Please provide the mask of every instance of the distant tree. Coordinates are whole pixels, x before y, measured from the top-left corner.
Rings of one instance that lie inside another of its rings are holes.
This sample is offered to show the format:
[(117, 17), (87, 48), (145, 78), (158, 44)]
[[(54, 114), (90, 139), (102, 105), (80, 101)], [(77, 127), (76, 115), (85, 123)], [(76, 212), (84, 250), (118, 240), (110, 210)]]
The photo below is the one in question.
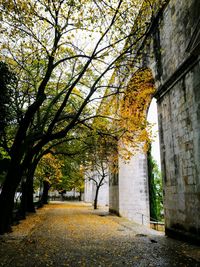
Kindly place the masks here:
[(62, 174), (61, 169), (62, 165), (59, 160), (52, 155), (50, 154), (45, 154), (41, 159), (36, 169), (36, 178), (38, 183), (41, 184), (43, 189), (42, 194), (40, 201), (41, 205), (49, 203), (48, 202), (48, 193), (50, 188), (55, 188), (57, 187), (60, 182), (61, 184)]
[[(86, 182), (91, 180), (95, 186), (95, 194), (93, 202), (94, 206), (94, 210), (98, 208), (98, 199), (100, 188), (108, 182), (108, 177), (111, 166), (116, 159), (116, 140), (114, 135), (99, 135), (94, 132), (94, 135), (88, 138), (86, 141), (88, 148), (85, 154), (85, 159), (83, 162), (83, 169)], [(108, 128), (109, 124), (104, 122), (100, 125), (104, 128), (107, 125)]]
[(80, 161), (79, 159), (80, 158), (75, 156), (71, 157), (68, 156), (67, 158), (66, 155), (63, 159), (62, 172), (62, 177), (61, 182), (54, 188), (57, 190), (61, 192), (64, 191), (71, 191), (73, 190), (80, 193), (80, 195), (82, 194), (84, 186), (84, 179)]
[(106, 161), (102, 159), (98, 158), (94, 159), (94, 157), (91, 166), (91, 168), (86, 168), (85, 173), (86, 178), (86, 182), (89, 181), (93, 181), (93, 182), (95, 186), (95, 196), (93, 202), (94, 209), (97, 209), (98, 207), (98, 199), (100, 188), (108, 182), (108, 180), (107, 179), (109, 174), (108, 169), (108, 165)]
[(156, 161), (153, 158), (149, 149), (148, 156), (148, 168), (149, 186), (150, 206), (150, 216), (152, 220), (161, 221), (163, 220), (163, 195), (163, 190), (161, 173), (158, 167), (158, 165)]

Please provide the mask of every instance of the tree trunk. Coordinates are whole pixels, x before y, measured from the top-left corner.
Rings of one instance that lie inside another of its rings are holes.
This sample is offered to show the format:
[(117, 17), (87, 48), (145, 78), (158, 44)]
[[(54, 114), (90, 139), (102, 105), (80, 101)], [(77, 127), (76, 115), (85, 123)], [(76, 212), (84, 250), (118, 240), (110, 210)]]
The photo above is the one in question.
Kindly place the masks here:
[[(2, 234), (10, 230), (11, 229), (12, 217), (14, 205), (14, 198), (16, 190), (21, 180), (23, 171), (23, 168), (21, 163), (23, 156), (24, 158), (24, 167), (28, 161), (28, 157), (24, 157), (25, 156), (23, 142), (26, 133), (23, 128), (24, 127), (20, 126), (12, 146), (11, 153), (11, 161), (9, 165), (9, 168), (7, 172), (6, 178), (3, 185), (0, 197), (0, 234)], [(29, 156), (28, 153), (26, 154)]]
[(94, 209), (97, 209), (98, 199), (98, 195), (100, 187), (101, 186), (97, 185), (96, 190), (94, 202)]
[(20, 164), (22, 155), (22, 153), (18, 152), (19, 153), (16, 152), (13, 156), (10, 163), (6, 178), (3, 185), (2, 190), (0, 197), (0, 234), (2, 234), (10, 230), (11, 228), (12, 218), (14, 205), (14, 201), (15, 193), (20, 182), (22, 177), (22, 175), (25, 171), (32, 158), (31, 157), (32, 155), (27, 153), (25, 158), (24, 159), (23, 164)]
[(42, 204), (48, 204), (48, 193), (50, 186), (48, 182), (47, 181), (43, 181), (43, 191), (41, 199)]
[(14, 205), (14, 201), (15, 193), (21, 179), (21, 175), (20, 166), (17, 165), (17, 163), (15, 164), (10, 165), (6, 179), (3, 185), (2, 190), (0, 197), (0, 234), (2, 234), (11, 230), (12, 216)]
[(32, 176), (28, 176), (27, 179), (27, 200), (26, 211), (29, 212), (35, 212), (35, 207), (33, 199), (33, 192), (34, 194), (33, 185), (33, 177), (34, 173)]
[(80, 190), (79, 194), (80, 193), (79, 197), (79, 201), (83, 200), (82, 199), (82, 192)]
[(2, 234), (11, 230), (12, 217), (12, 213), (14, 205), (14, 200), (15, 190), (13, 190), (11, 191), (9, 187), (9, 190), (4, 190), (4, 192), (0, 197), (0, 234)]
[[(35, 209), (33, 199), (33, 176), (30, 176), (30, 174), (32, 173), (28, 172), (28, 177), (27, 175), (26, 181), (23, 181), (21, 186), (22, 192), (22, 194), (20, 206), (19, 213), (18, 212), (19, 219), (25, 219), (26, 217), (26, 212), (35, 212)], [(30, 166), (31, 170), (32, 170), (32, 165), (31, 168)]]
[(26, 176), (26, 181), (22, 181), (22, 187), (21, 185), (22, 191), (22, 195), (19, 213), (19, 219), (25, 219), (26, 215), (26, 212), (35, 212), (35, 209), (33, 199), (33, 178), (38, 161), (37, 160), (33, 161), (31, 161), (32, 157), (30, 157), (28, 161), (27, 159), (26, 165), (24, 167), (24, 176)]
[(27, 175), (27, 202), (26, 211), (29, 212), (35, 212), (35, 207), (33, 199), (34, 190), (33, 187), (34, 174), (37, 166), (37, 164), (39, 160), (37, 159), (30, 165)]
[(21, 185), (21, 189), (22, 193), (20, 207), (18, 212), (18, 216), (17, 219), (25, 219), (26, 217), (27, 200), (27, 183), (26, 181), (22, 181)]

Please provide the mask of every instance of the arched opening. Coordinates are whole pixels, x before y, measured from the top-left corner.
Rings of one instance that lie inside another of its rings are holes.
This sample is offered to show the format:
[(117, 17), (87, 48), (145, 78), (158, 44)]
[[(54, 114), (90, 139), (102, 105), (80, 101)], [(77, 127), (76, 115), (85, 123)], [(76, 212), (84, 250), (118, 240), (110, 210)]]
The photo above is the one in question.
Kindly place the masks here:
[(159, 137), (158, 116), (157, 105), (156, 100), (154, 97), (151, 102), (148, 110), (147, 119), (150, 124), (152, 124), (152, 128), (151, 128), (153, 136), (154, 136), (149, 150), (147, 159), (148, 163), (148, 171), (149, 193), (149, 197), (150, 217), (150, 223), (151, 227), (157, 230), (164, 230), (164, 218), (163, 195), (163, 185), (161, 171), (160, 145)]
[[(163, 214), (163, 209), (161, 206), (162, 190), (160, 176), (160, 165), (158, 139), (152, 143), (152, 147), (153, 155), (157, 149), (157, 157), (151, 160), (154, 164), (152, 168), (149, 168), (148, 160), (151, 155), (148, 144), (151, 144), (150, 132), (153, 131), (153, 136), (157, 130), (155, 126), (150, 126), (150, 123), (154, 123), (157, 118), (156, 105), (155, 99), (151, 100), (155, 90), (153, 74), (149, 68), (142, 68), (134, 73), (127, 83), (126, 91), (114, 108), (112, 106), (112, 112), (116, 107), (116, 112), (120, 129), (124, 129), (124, 133), (122, 137), (118, 142), (115, 163), (117, 167), (117, 172), (112, 172), (112, 168), (109, 169), (109, 187), (109, 210), (115, 213), (141, 224), (150, 225), (150, 221), (160, 221)], [(89, 200), (91, 203), (91, 198), (93, 189), (90, 187), (88, 192), (88, 185), (85, 186), (85, 201), (89, 191), (91, 191)], [(152, 113), (153, 121), (148, 122), (147, 115)], [(159, 168), (153, 160), (154, 159), (159, 161)], [(123, 156), (128, 152), (129, 153), (127, 158)], [(154, 214), (153, 210), (158, 210)], [(116, 99), (111, 103), (115, 103)], [(156, 142), (157, 148), (155, 146)]]
[(152, 124), (152, 131), (154, 138), (152, 142), (151, 148), (153, 157), (154, 157), (158, 165), (159, 169), (161, 169), (161, 165), (160, 150), (159, 130), (158, 125), (158, 115), (156, 99), (154, 98), (153, 97), (149, 107), (147, 117), (147, 121)]
[[(156, 159), (159, 163), (157, 164), (153, 158), (147, 144), (151, 143), (150, 132), (154, 134), (159, 130), (155, 128), (157, 123), (157, 115), (155, 99), (151, 100), (155, 90), (153, 74), (149, 68), (142, 68), (134, 73), (134, 75), (129, 80), (122, 107), (121, 115), (124, 116), (124, 123), (132, 136), (132, 144), (126, 143), (129, 146), (132, 153), (128, 161), (124, 161), (120, 154), (124, 152), (119, 150), (119, 159), (118, 182), (110, 185), (110, 208), (122, 216), (142, 224), (149, 225), (150, 221), (159, 222), (163, 217), (162, 187), (160, 171), (160, 155), (158, 138), (151, 144), (152, 148), (153, 154), (157, 153)], [(153, 165), (149, 168), (150, 157)], [(151, 115), (150, 124), (147, 119)], [(149, 125), (153, 123), (153, 127)]]

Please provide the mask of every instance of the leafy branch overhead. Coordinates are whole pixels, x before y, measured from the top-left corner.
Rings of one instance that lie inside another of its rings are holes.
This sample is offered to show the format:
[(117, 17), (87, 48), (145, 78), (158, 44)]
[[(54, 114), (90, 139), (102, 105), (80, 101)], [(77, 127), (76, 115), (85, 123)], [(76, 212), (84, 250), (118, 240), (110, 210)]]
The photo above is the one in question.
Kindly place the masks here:
[[(152, 3), (157, 1), (144, 1), (142, 8), (139, 0), (128, 1), (122, 0), (99, 1), (83, 0), (30, 0), (24, 1), (20, 0), (0, 1), (0, 61), (7, 63), (17, 78), (16, 82), (12, 89), (11, 101), (14, 108), (13, 118), (4, 131), (1, 146), (9, 154), (10, 162), (0, 196), (0, 212), (3, 219), (0, 220), (0, 232), (4, 232), (9, 225), (15, 192), (23, 176), (28, 173), (32, 164), (36, 165), (40, 158), (59, 142), (63, 142), (72, 138), (78, 139), (90, 130), (97, 132), (106, 136), (112, 136), (116, 139), (132, 131), (131, 126), (125, 127), (121, 119), (109, 114), (102, 114), (98, 112), (102, 99), (109, 101), (111, 96), (119, 96), (123, 104), (124, 92), (129, 91), (126, 81), (129, 74), (135, 71), (133, 67), (135, 60), (134, 48), (140, 45), (145, 35), (149, 31), (152, 21)], [(118, 119), (117, 128), (112, 130), (111, 126), (104, 127), (101, 123), (95, 127), (95, 119), (99, 117), (113, 126)], [(126, 140), (137, 140), (136, 135), (134, 139), (128, 134)], [(122, 116), (127, 117), (120, 111)], [(141, 7), (142, 12), (138, 12)]]
[[(21, 107), (24, 112), (23, 128), (29, 132), (37, 134), (32, 142), (42, 141), (45, 143), (53, 139), (64, 137), (73, 126), (78, 123), (77, 120), (83, 119), (89, 114), (84, 114), (85, 108), (93, 97), (104, 96), (105, 87), (115, 68), (119, 68), (123, 61), (130, 53), (130, 48), (143, 37), (143, 26), (141, 31), (131, 32), (134, 21), (134, 16), (137, 12), (139, 5), (137, 1), (113, 1), (109, 3), (102, 1), (44, 1), (11, 1), (2, 5), (2, 33), (4, 37), (2, 43), (2, 60), (6, 60), (15, 71), (16, 75), (21, 78), (18, 89), (21, 93)], [(74, 105), (74, 95), (78, 93), (80, 100), (78, 105)], [(133, 39), (126, 49), (122, 49), (133, 34)], [(119, 90), (113, 86), (110, 90), (114, 93)]]

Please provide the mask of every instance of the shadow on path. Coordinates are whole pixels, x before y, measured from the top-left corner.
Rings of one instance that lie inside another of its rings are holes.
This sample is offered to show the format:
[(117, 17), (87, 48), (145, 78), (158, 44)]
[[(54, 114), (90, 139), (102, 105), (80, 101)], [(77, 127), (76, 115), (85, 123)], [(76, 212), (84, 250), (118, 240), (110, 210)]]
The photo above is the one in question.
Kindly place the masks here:
[(178, 241), (173, 240), (156, 231), (141, 226), (122, 218), (108, 214), (107, 210), (100, 210), (94, 211), (91, 206), (83, 203), (69, 202), (56, 202), (48, 204), (36, 214), (28, 216), (28, 218), (19, 225), (15, 227), (13, 233), (7, 234), (0, 238), (0, 266), (9, 267), (17, 267), (21, 266), (28, 267), (40, 267), (51, 266), (60, 267), (64, 266), (77, 267), (87, 267), (128, 266), (145, 267), (149, 266), (153, 267), (158, 266), (164, 267), (183, 266), (195, 267), (200, 266), (200, 248)]

